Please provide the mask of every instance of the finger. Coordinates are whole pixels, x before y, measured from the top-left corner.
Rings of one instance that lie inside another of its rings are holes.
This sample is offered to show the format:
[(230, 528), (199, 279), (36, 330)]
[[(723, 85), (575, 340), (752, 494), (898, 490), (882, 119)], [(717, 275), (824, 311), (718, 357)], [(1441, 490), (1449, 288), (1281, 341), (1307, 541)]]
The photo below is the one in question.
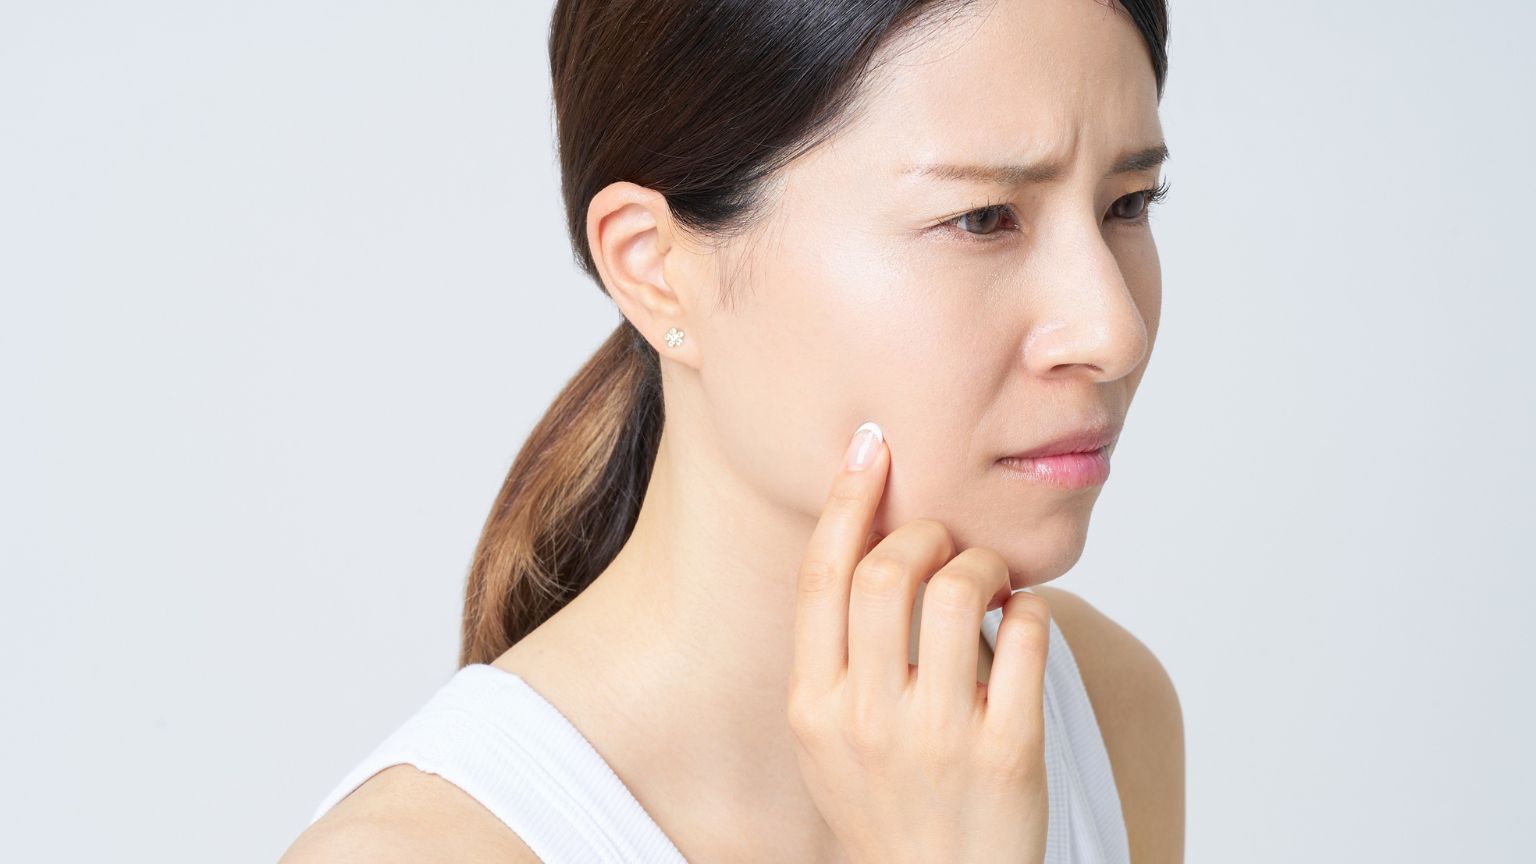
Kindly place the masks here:
[(961, 551), (929, 579), (923, 597), (915, 689), (917, 698), (951, 706), (960, 714), (969, 715), (977, 706), (976, 672), (978, 667), (981, 624), (991, 599), (1010, 582), (1008, 567), (1001, 555), (987, 547), (971, 547)]
[(869, 700), (896, 696), (911, 682), (911, 665), (908, 661), (914, 603), (919, 584), (952, 558), (955, 551), (950, 532), (940, 523), (930, 519), (920, 519), (904, 524), (878, 543), (855, 567), (852, 578), (848, 618), (848, 648), (847, 687)]
[(1047, 601), (1027, 589), (1012, 593), (1006, 603), (996, 636), (994, 654), (986, 689), (986, 723), (999, 729), (1033, 730), (1043, 722), (1043, 685), (1050, 640), (1050, 611)]
[[(792, 677), (793, 682), (826, 686), (839, 679), (847, 669), (847, 622), (851, 575), (854, 567), (864, 553), (888, 474), (889, 456), (879, 425), (871, 422), (858, 427), (833, 482), (823, 511), (814, 528), (797, 576)], [(858, 457), (867, 462), (861, 468), (850, 464)]]

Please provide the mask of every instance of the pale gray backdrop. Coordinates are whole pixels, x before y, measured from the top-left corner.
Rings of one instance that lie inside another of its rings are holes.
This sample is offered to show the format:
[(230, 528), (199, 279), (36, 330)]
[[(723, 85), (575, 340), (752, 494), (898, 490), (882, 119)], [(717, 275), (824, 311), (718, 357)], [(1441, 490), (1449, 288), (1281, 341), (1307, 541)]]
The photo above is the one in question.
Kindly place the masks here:
[[(613, 305), (571, 265), (557, 191), (544, 38), (551, 2), (50, 2), (0, 4), (0, 552), (6, 783), (0, 783), (0, 858), (16, 861), (274, 862), (333, 784), (453, 672), (462, 584), (481, 522), (516, 449), (566, 379), (619, 320)], [(1079, 566), (1060, 580), (1123, 623), (1162, 657), (1181, 693), (1188, 738), (1189, 862), (1528, 862), (1533, 763), (1533, 435), (1531, 238), (1536, 225), (1530, 4), (1254, 3), (1173, 0), (1170, 78), (1163, 110), (1172, 194), (1155, 220), (1166, 275), (1163, 327)]]

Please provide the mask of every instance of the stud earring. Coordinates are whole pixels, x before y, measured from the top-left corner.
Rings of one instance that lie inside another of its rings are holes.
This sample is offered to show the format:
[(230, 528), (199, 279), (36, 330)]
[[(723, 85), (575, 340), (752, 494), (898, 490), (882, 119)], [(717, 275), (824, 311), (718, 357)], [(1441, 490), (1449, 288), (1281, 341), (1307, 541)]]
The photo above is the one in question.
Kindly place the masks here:
[(683, 331), (673, 326), (665, 335), (666, 340), (669, 347), (677, 347), (682, 344), (684, 337)]

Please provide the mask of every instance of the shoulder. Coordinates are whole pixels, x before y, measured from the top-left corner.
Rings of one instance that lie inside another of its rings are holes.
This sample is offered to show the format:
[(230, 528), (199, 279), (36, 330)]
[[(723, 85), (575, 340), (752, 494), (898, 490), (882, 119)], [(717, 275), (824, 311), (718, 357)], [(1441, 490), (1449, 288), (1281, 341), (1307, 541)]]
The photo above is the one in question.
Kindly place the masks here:
[(501, 864), (537, 864), (540, 860), (512, 830), (472, 797), (442, 777), (419, 770), (408, 764), (397, 764), (375, 774), (304, 831), (281, 858), (279, 864), (392, 864), (448, 862), (497, 862)]
[(1046, 600), (1079, 668), (1108, 751), (1127, 826), (1132, 860), (1149, 864), (1176, 864), (1183, 861), (1185, 811), (1185, 760), (1182, 710), (1174, 684), (1160, 661), (1138, 638), (1083, 598), (1064, 589), (1035, 585), (1031, 590)]

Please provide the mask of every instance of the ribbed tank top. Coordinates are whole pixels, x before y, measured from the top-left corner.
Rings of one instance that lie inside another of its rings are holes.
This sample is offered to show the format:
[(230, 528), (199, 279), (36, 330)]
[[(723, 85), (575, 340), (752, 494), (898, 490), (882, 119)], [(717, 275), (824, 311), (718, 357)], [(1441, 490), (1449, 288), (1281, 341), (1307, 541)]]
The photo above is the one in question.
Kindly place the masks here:
[[(476, 799), (518, 835), (545, 864), (686, 864), (684, 857), (594, 747), (559, 709), (518, 676), (491, 665), (478, 663), (461, 667), (411, 716), (349, 772), (317, 806), (311, 824), (377, 772), (401, 762), (442, 777)], [(1129, 864), (1128, 840), (1109, 758), (1077, 665), (1059, 628), (1052, 617), (1044, 682), (1044, 748), (1049, 806), (1045, 864)], [(1002, 609), (988, 611), (982, 622), (983, 637), (994, 647)]]

